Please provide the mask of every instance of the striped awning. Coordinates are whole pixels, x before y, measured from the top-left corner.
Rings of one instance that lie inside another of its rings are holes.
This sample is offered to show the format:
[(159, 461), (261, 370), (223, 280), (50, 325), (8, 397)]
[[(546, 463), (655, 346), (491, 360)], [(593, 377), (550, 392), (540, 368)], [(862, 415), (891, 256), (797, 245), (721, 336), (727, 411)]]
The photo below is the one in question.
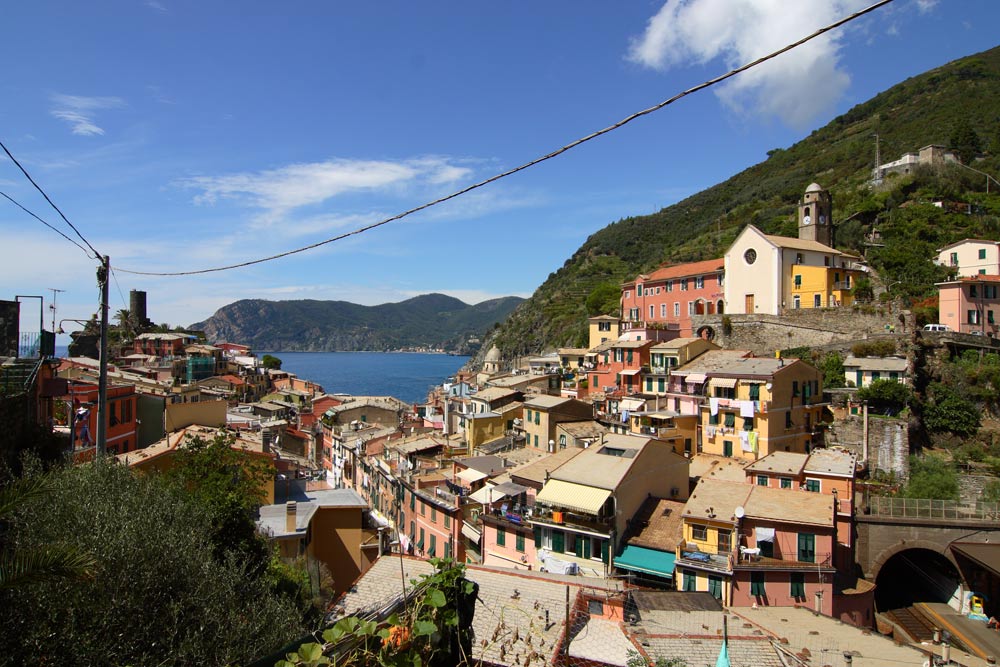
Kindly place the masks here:
[(737, 378), (712, 378), (710, 384), (713, 387), (730, 388), (734, 388), (737, 383)]
[(612, 492), (609, 490), (577, 484), (560, 480), (550, 479), (536, 497), (536, 502), (592, 514), (597, 514)]
[(462, 535), (478, 545), (480, 541), (481, 537), (480, 532), (468, 524), (463, 522), (462, 531)]
[(706, 379), (706, 375), (703, 373), (691, 373), (683, 377), (685, 382), (698, 384), (703, 383)]

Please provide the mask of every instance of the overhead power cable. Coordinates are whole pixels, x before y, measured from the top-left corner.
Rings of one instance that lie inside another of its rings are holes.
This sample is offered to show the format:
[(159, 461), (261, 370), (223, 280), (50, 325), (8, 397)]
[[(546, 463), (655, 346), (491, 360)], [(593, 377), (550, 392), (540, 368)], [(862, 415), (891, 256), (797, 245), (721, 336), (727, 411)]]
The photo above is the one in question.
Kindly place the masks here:
[(91, 257), (90, 252), (76, 241), (46, 221), (2, 191), (0, 191), (0, 196), (2, 196), (26, 213), (40, 222), (47, 227), (61, 236), (65, 239), (79, 248), (89, 257)]
[(713, 86), (776, 57), (890, 3), (895, 0), (881, 0), (867, 7), (817, 30), (811, 34), (753, 61), (677, 94), (655, 105), (630, 115), (614, 124), (587, 135), (533, 160), (466, 187), (455, 192), (371, 224), (305, 246), (268, 256), (229, 265), (197, 270), (166, 272), (138, 271), (116, 267), (118, 271), (136, 275), (159, 276), (182, 276), (212, 273), (242, 268), (275, 260), (301, 253), (363, 233), (458, 197), (551, 159), (583, 144), (618, 129), (639, 118), (659, 110), (691, 94)]
[(48, 195), (36, 182), (22, 165), (12, 154), (4, 144), (0, 140), (0, 147), (14, 163), (31, 183), (66, 223), (77, 235), (84, 244), (92, 251), (94, 255), (93, 259), (100, 259), (102, 256), (72, 223), (68, 219)]

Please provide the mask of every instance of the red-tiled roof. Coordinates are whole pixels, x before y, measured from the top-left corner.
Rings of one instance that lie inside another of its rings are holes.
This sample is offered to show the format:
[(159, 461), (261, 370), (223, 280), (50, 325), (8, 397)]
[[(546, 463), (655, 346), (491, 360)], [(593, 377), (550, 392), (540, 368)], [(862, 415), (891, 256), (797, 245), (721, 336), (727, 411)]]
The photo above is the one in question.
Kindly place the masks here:
[(659, 268), (650, 274), (645, 276), (641, 276), (627, 284), (631, 284), (640, 281), (647, 282), (697, 276), (724, 270), (724, 258), (716, 258), (716, 259), (680, 264)]

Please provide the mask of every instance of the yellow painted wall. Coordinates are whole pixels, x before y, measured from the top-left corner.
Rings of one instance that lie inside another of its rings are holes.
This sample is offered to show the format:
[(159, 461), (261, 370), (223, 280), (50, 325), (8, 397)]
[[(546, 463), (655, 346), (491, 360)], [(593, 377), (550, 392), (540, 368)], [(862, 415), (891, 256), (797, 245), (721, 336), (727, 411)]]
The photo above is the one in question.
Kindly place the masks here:
[(166, 405), (164, 414), (165, 426), (165, 431), (169, 433), (193, 425), (198, 425), (212, 427), (222, 427), (226, 425), (226, 418), (227, 402), (223, 400), (215, 401), (202, 401), (194, 403), (176, 403)]

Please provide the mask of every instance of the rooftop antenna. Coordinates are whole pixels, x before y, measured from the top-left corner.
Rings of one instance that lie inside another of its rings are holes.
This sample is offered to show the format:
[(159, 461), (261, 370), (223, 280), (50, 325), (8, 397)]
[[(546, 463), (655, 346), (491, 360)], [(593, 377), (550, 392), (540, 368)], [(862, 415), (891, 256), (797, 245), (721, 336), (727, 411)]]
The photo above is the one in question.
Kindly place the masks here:
[(52, 331), (55, 332), (56, 330), (56, 298), (58, 293), (66, 292), (66, 290), (54, 288), (46, 288), (53, 293), (52, 301), (49, 306), (51, 312), (52, 318)]

